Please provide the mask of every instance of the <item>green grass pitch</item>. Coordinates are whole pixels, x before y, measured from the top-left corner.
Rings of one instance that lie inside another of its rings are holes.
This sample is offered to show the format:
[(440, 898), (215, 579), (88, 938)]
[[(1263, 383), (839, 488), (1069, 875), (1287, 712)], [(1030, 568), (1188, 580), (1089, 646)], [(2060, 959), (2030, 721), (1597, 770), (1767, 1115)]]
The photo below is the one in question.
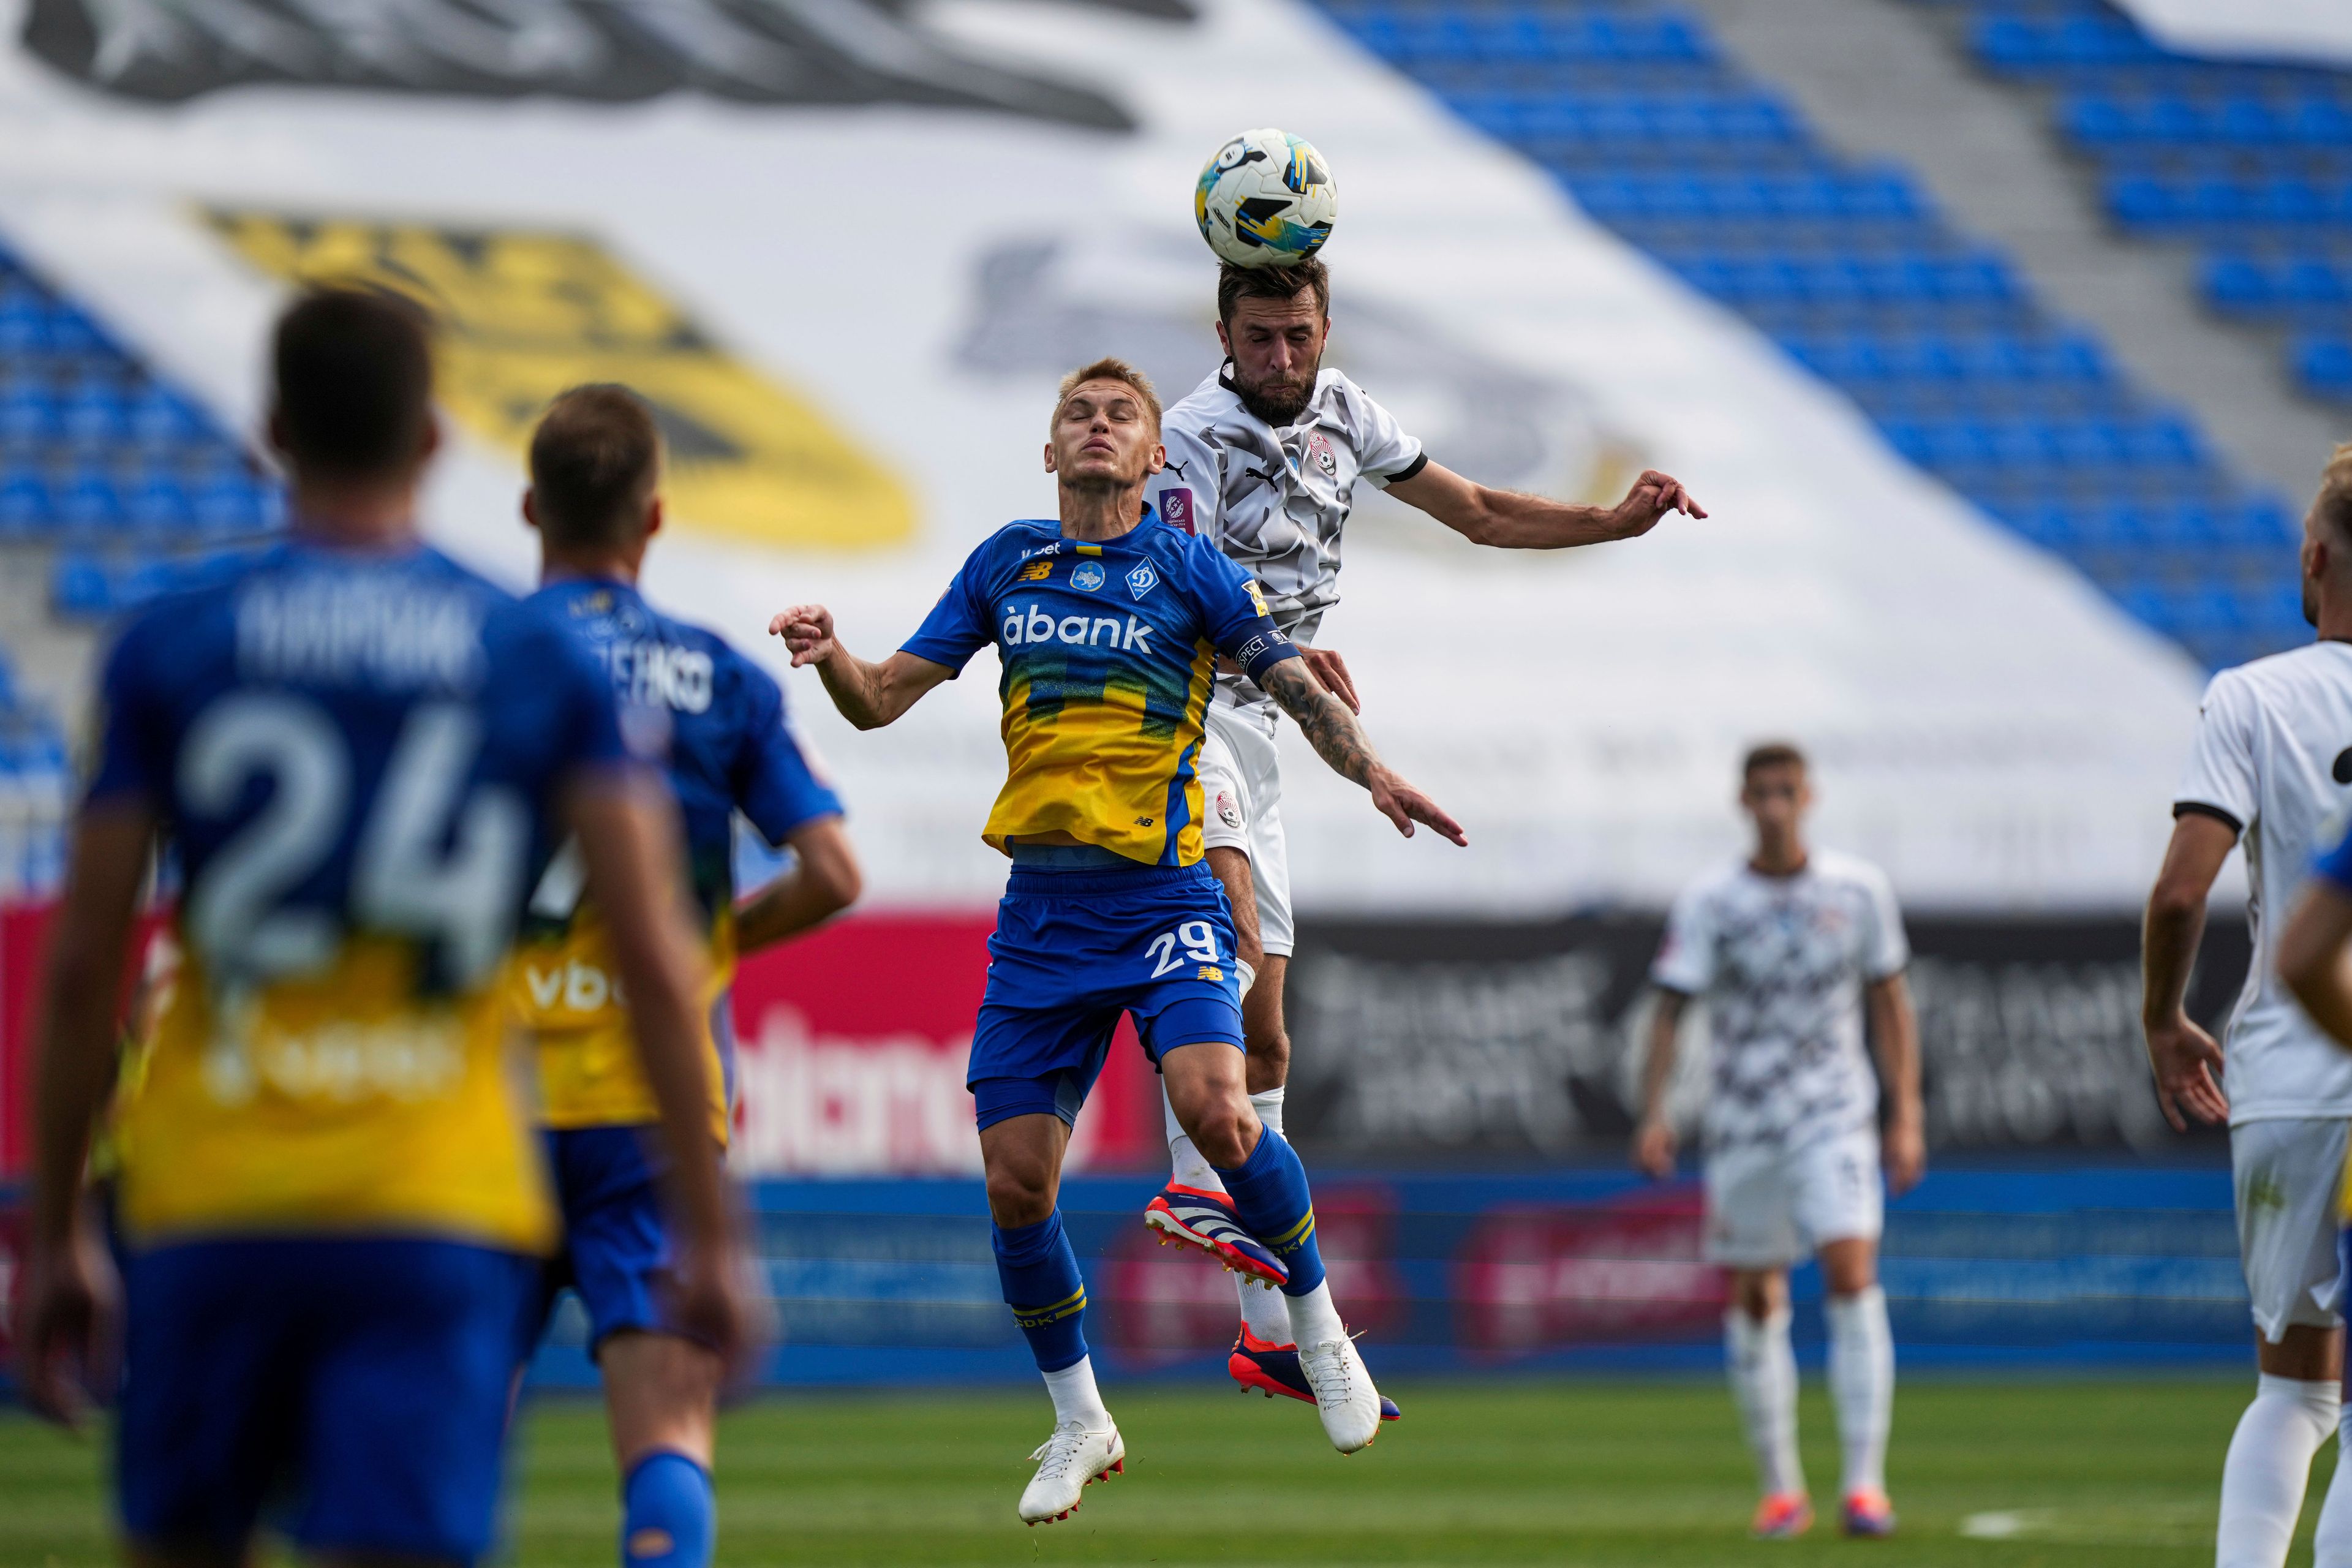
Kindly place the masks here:
[[(2056, 1382), (1912, 1380), (1899, 1388), (1891, 1484), (1904, 1528), (1893, 1542), (1846, 1542), (1823, 1522), (1801, 1543), (1751, 1543), (1743, 1534), (1752, 1485), (1726, 1393), (1714, 1383), (1401, 1384), (1406, 1416), (1366, 1453), (1344, 1461), (1327, 1448), (1307, 1406), (1203, 1390), (1109, 1385), (1130, 1448), (1127, 1474), (1093, 1488), (1070, 1522), (1025, 1531), (1013, 1515), (1029, 1453), (1049, 1427), (1043, 1392), (769, 1397), (726, 1417), (719, 1473), (721, 1564), (1003, 1564), (1536, 1563), (1660, 1568), (1672, 1564), (1803, 1563), (2155, 1565), (2210, 1563), (2218, 1475), (2229, 1436), (2253, 1383), (2244, 1378)], [(524, 1427), (514, 1561), (527, 1568), (608, 1568), (614, 1562), (614, 1485), (597, 1405), (572, 1399), (537, 1402)], [(79, 1568), (110, 1562), (100, 1483), (102, 1443), (68, 1438), (13, 1414), (0, 1416), (0, 1563), (11, 1568)], [(1836, 1470), (1831, 1412), (1816, 1385), (1801, 1408), (1806, 1463), (1819, 1500), (1832, 1495)], [(2296, 1561), (2308, 1563), (2309, 1533), (2332, 1460), (2324, 1455), (2312, 1488)]]

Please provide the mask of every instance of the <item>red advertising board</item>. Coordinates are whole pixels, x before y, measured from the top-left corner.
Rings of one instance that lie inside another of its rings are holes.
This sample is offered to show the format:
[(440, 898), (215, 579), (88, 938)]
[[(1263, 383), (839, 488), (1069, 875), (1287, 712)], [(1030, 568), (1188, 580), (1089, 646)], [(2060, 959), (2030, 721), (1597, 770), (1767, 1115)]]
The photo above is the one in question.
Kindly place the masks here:
[[(979, 1148), (963, 1075), (975, 1018), (985, 984), (992, 913), (883, 913), (856, 916), (746, 962), (735, 985), (740, 1109), (733, 1163), (743, 1174), (978, 1173)], [(1124, 1021), (1072, 1141), (1070, 1169), (1118, 1167), (1165, 1155), (1158, 1081)]]
[[(739, 1047), (737, 1168), (746, 1175), (977, 1173), (978, 1145), (962, 1069), (984, 984), (992, 912), (887, 912), (855, 916), (744, 963), (734, 993)], [(30, 1026), (47, 909), (25, 907), (0, 910), (0, 1179), (21, 1173), (29, 1154)], [(1116, 1167), (1157, 1156), (1162, 1147), (1157, 1080), (1125, 1023), (1071, 1147), (1072, 1169)]]

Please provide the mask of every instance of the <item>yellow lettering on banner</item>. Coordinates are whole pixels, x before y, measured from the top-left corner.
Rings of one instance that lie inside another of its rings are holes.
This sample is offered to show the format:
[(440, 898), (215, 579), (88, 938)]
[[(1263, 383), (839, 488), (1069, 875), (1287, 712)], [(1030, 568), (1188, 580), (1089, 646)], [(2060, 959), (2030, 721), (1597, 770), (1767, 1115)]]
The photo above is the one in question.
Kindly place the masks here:
[(735, 359), (678, 307), (588, 237), (521, 229), (468, 230), (212, 209), (205, 216), (249, 262), (275, 277), (301, 283), (355, 282), (388, 289), (418, 301), (436, 321), (439, 394), (449, 413), (473, 433), (521, 460), (536, 419), (555, 393), (586, 381), (626, 383), (654, 404), (669, 447), (667, 493), (675, 516), (693, 530), (746, 542), (787, 548), (872, 549), (901, 544), (914, 532), (913, 499), (902, 481), (824, 416), (812, 400)]

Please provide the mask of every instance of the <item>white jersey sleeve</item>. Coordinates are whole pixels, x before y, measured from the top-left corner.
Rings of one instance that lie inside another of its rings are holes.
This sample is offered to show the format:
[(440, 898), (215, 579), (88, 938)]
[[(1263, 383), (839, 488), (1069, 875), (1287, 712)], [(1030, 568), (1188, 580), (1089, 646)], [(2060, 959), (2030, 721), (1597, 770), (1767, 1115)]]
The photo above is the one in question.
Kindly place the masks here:
[(2255, 697), (2240, 670), (2231, 668), (2215, 676), (2205, 692), (2191, 759), (2174, 797), (2177, 816), (2181, 807), (2200, 808), (2224, 816), (2242, 832), (2257, 820), (2260, 795), (2255, 753)]
[(1360, 475), (1384, 489), (1391, 480), (1417, 474), (1427, 463), (1423, 443), (1409, 434), (1384, 407), (1350, 383), (1351, 395), (1343, 405), (1350, 427), (1347, 433), (1357, 455)]
[(1872, 983), (1883, 982), (1903, 972), (1908, 966), (1910, 952), (1901, 914), (1888, 878), (1874, 867), (1864, 867), (1863, 879), (1867, 894), (1867, 906), (1871, 925), (1863, 950), (1864, 979)]
[(1714, 878), (1686, 887), (1673, 904), (1660, 949), (1651, 969), (1651, 981), (1660, 988), (1692, 996), (1705, 994), (1715, 980), (1717, 946), (1713, 905)]
[(1214, 441), (1213, 428), (1193, 424), (1181, 406), (1170, 411), (1161, 433), (1168, 466), (1145, 482), (1145, 500), (1166, 521), (1214, 542), (1220, 539), (1220, 500), (1222, 492), (1222, 446)]

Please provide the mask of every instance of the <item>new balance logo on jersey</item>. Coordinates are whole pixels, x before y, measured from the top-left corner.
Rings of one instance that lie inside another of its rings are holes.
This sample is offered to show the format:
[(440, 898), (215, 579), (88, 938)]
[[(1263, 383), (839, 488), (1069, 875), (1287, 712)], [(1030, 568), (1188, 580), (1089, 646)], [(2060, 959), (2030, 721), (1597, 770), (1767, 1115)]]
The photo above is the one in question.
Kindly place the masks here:
[(1151, 655), (1149, 638), (1155, 628), (1130, 614), (1122, 618), (1071, 616), (1057, 619), (1042, 607), (1015, 605), (1010, 606), (1001, 629), (1001, 639), (1006, 647), (1057, 642), (1072, 646), (1105, 646), (1117, 649)]

